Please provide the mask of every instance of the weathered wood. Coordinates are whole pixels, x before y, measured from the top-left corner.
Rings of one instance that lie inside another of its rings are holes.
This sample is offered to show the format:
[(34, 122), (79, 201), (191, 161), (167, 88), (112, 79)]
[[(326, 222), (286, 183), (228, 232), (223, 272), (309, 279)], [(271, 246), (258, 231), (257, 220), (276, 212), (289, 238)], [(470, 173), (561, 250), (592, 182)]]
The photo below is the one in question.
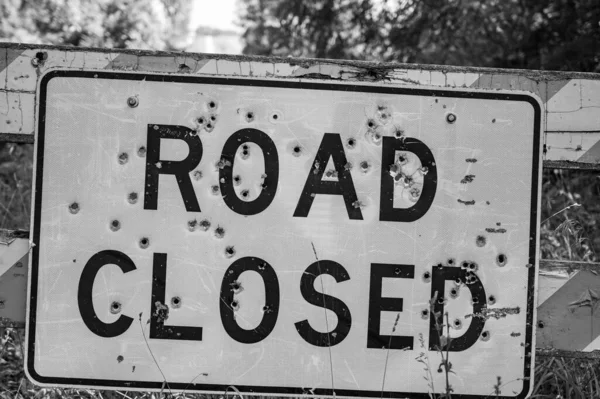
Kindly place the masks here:
[(495, 91), (502, 90), (527, 92), (540, 98), (544, 108), (544, 167), (599, 170), (600, 152), (600, 74), (573, 72), (510, 70), (487, 68), (315, 59), (302, 59), (281, 57), (235, 56), (231, 55), (67, 47), (11, 43), (0, 43), (0, 93), (4, 93), (7, 101), (0, 102), (0, 135), (0, 141), (29, 142), (33, 139), (7, 134), (34, 134), (35, 94), (40, 77), (49, 69), (115, 71), (214, 76), (238, 78), (313, 80), (360, 84), (377, 83), (400, 86), (404, 85), (474, 89)]

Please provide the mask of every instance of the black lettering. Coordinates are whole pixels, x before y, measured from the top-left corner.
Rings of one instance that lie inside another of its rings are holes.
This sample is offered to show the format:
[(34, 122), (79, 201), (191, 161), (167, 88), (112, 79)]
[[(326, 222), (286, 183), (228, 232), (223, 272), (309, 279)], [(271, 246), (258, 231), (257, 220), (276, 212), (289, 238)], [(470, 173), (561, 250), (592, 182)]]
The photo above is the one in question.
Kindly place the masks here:
[[(301, 195), (294, 213), (293, 217), (307, 217), (313, 202), (316, 194), (338, 195), (342, 195), (344, 200), (349, 218), (353, 220), (363, 220), (362, 213), (358, 204), (358, 199), (351, 175), (350, 170), (341, 139), (339, 134), (333, 133), (325, 133), (306, 181)], [(332, 158), (338, 181), (323, 181), (322, 178), (330, 157)]]
[(90, 331), (101, 337), (108, 338), (116, 337), (126, 332), (133, 320), (132, 318), (121, 314), (118, 319), (112, 323), (103, 323), (98, 317), (94, 309), (92, 295), (94, 281), (100, 269), (106, 265), (112, 264), (118, 266), (124, 274), (137, 269), (132, 260), (125, 254), (121, 252), (113, 250), (105, 250), (97, 253), (92, 256), (85, 265), (79, 282), (77, 296), (79, 311), (83, 321)]
[(156, 339), (187, 340), (202, 341), (202, 327), (179, 326), (165, 325), (165, 322), (168, 318), (170, 309), (165, 300), (165, 292), (167, 272), (167, 253), (154, 253), (153, 260), (153, 276), (151, 300), (151, 306), (150, 329), (149, 338)]
[(433, 314), (430, 315), (429, 349), (432, 350), (457, 351), (455, 352), (463, 351), (471, 347), (478, 339), (485, 325), (485, 319), (481, 317), (471, 317), (471, 321), (469, 327), (462, 336), (452, 338), (448, 347), (447, 341), (444, 345), (440, 345), (440, 335), (444, 335), (444, 331), (437, 331), (445, 324), (444, 315), (445, 281), (450, 280), (456, 280), (460, 279), (464, 287), (468, 288), (472, 296), (473, 308), (473, 315), (479, 314), (486, 305), (487, 302), (486, 295), (483, 285), (476, 274), (465, 269), (454, 267), (434, 266), (432, 270), (431, 297), (434, 298)]
[[(422, 142), (415, 138), (407, 137), (402, 139), (398, 139), (393, 137), (383, 137), (382, 152), (381, 182), (380, 201), (380, 221), (412, 222), (417, 220), (426, 214), (433, 202), (437, 187), (437, 170), (434, 157), (430, 149)], [(408, 208), (394, 208), (393, 204), (395, 183), (394, 179), (390, 174), (390, 167), (396, 163), (396, 151), (404, 151), (413, 153), (418, 156), (421, 162), (422, 168), (426, 168), (427, 172), (423, 177), (423, 186), (421, 190), (419, 198), (414, 205)]]
[[(224, 201), (229, 208), (235, 212), (242, 215), (254, 215), (263, 211), (270, 205), (273, 200), (277, 190), (279, 173), (279, 163), (277, 150), (275, 145), (269, 136), (260, 130), (250, 128), (246, 128), (238, 131), (230, 136), (223, 147), (219, 172), (220, 188)], [(233, 169), (237, 150), (243, 143), (253, 142), (260, 147), (263, 153), (265, 168), (265, 176), (262, 183), (262, 187), (260, 195), (255, 199), (251, 201), (246, 201), (239, 198), (234, 189), (233, 180)]]
[[(185, 207), (188, 212), (200, 212), (200, 207), (196, 197), (189, 173), (199, 164), (203, 153), (203, 147), (200, 137), (192, 130), (183, 126), (149, 124), (147, 130), (147, 144), (144, 209), (157, 210), (159, 178), (160, 175), (174, 175), (180, 190)], [(160, 159), (161, 139), (176, 139), (185, 141), (190, 149), (187, 157), (180, 161), (169, 161)]]
[[(265, 261), (259, 258), (253, 257), (245, 257), (237, 260), (229, 267), (225, 273), (222, 283), (220, 295), (220, 312), (222, 324), (230, 337), (241, 343), (251, 344), (259, 342), (266, 338), (274, 328), (278, 317), (280, 298), (280, 292), (277, 276), (273, 268)], [(264, 283), (266, 304), (263, 308), (263, 318), (256, 328), (249, 330), (241, 328), (236, 322), (234, 313), (238, 306), (243, 306), (243, 303), (236, 302), (235, 293), (235, 286), (240, 275), (247, 271), (253, 271), (258, 273), (262, 278)]]
[(413, 349), (413, 336), (380, 335), (381, 311), (403, 312), (403, 298), (396, 298), (382, 297), (382, 284), (383, 278), (414, 278), (414, 265), (390, 264), (386, 264), (372, 263), (371, 267), (368, 322), (368, 328), (367, 347), (378, 349)]
[(338, 320), (336, 328), (332, 331), (323, 333), (314, 330), (306, 319), (296, 323), (295, 326), (299, 334), (306, 342), (319, 347), (325, 347), (334, 346), (343, 341), (349, 333), (352, 322), (350, 311), (344, 302), (339, 299), (326, 294), (317, 292), (314, 287), (315, 279), (322, 274), (328, 274), (334, 277), (337, 283), (349, 280), (350, 278), (346, 270), (342, 265), (330, 260), (321, 260), (313, 263), (306, 269), (301, 278), (300, 287), (303, 298), (310, 304), (333, 311), (336, 315)]

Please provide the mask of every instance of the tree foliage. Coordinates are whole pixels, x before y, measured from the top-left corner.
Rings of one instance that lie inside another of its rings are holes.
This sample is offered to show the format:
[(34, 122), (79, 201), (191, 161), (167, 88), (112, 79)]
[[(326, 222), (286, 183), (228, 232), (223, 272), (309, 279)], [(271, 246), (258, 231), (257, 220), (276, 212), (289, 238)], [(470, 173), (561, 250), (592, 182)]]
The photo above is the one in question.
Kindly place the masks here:
[(159, 49), (174, 49), (179, 48), (188, 35), (188, 25), (191, 8), (191, 0), (2, 0), (0, 4), (0, 40), (29, 43), (56, 44), (97, 47)]
[(354, 59), (511, 68), (592, 71), (600, 72), (600, 3), (596, 0), (384, 0), (317, 0), (313, 1), (293, 0), (244, 0), (239, 24), (245, 29), (244, 37), (246, 45), (243, 53), (250, 54)]

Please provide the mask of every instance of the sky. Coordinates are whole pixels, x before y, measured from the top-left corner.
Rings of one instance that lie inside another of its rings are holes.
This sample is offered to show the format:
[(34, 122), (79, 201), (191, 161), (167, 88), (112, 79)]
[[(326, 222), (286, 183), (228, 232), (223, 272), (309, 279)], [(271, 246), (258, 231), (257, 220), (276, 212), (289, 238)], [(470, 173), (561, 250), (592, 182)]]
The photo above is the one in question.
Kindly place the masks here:
[(234, 21), (236, 18), (236, 10), (237, 0), (195, 0), (191, 20), (192, 29), (195, 29), (199, 26), (203, 26), (222, 29), (239, 31), (239, 28), (234, 25)]

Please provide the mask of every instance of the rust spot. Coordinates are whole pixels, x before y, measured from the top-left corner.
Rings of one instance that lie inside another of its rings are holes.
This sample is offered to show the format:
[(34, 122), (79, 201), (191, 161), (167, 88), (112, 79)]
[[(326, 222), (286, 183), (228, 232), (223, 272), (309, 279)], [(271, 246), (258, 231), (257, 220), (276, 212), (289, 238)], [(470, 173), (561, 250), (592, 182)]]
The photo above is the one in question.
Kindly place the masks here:
[(160, 301), (156, 301), (155, 304), (156, 310), (152, 317), (155, 318), (159, 325), (160, 324), (164, 324), (164, 322), (168, 319), (169, 315), (169, 307), (165, 304), (161, 303)]
[(486, 232), (491, 233), (506, 233), (507, 230), (503, 228), (485, 228)]
[(520, 307), (489, 308), (485, 307), (480, 311), (482, 312), (470, 314), (465, 316), (465, 318), (474, 317), (480, 318), (486, 320), (493, 318), (498, 320), (499, 319), (507, 317), (509, 315), (515, 315), (520, 314)]
[(471, 163), (476, 163), (477, 161), (477, 159), (473, 158), (469, 158), (465, 159), (466, 162)]
[(476, 175), (470, 174), (468, 175), (466, 175), (461, 181), (462, 185), (463, 184), (471, 183), (474, 180), (475, 176)]
[(468, 200), (468, 201), (460, 199), (457, 199), (457, 202), (461, 203), (468, 206), (469, 205), (473, 205), (475, 204), (475, 200)]

